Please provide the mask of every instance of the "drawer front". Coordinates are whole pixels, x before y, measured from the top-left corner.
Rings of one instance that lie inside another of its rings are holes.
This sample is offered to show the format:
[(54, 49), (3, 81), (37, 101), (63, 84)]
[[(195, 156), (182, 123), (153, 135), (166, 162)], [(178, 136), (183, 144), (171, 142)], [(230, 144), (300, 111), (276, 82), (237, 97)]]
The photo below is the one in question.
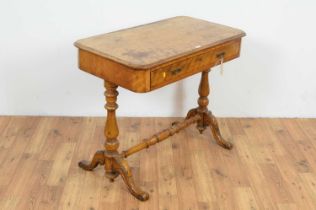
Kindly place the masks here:
[(179, 80), (217, 65), (221, 63), (221, 58), (225, 62), (233, 59), (239, 56), (240, 48), (240, 43), (241, 39), (238, 39), (207, 49), (197, 54), (193, 55), (187, 57), (158, 68), (151, 70), (151, 89), (155, 89), (161, 87)]

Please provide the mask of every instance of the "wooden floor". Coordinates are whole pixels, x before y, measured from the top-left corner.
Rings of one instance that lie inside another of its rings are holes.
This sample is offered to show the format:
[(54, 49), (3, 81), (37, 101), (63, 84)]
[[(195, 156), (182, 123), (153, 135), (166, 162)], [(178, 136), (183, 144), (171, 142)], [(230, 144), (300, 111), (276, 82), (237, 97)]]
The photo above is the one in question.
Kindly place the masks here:
[[(0, 117), (0, 209), (63, 209), (90, 210), (107, 209), (151, 210), (238, 209), (282, 209), (286, 210), (297, 209), (316, 209), (316, 120), (308, 119), (219, 119), (223, 136), (232, 141), (235, 146), (233, 150), (228, 151), (216, 145), (212, 139), (208, 129), (202, 135), (192, 126), (161, 143), (128, 158), (137, 183), (151, 195), (148, 202), (140, 202), (129, 194), (121, 178), (112, 183), (105, 179), (103, 168), (99, 167), (93, 172), (84, 171), (77, 167), (77, 162), (83, 159), (89, 159), (97, 149), (102, 149), (104, 118), (28, 117)], [(140, 141), (141, 137), (146, 137), (168, 126), (175, 119), (167, 118), (119, 118), (121, 149), (129, 147)]]

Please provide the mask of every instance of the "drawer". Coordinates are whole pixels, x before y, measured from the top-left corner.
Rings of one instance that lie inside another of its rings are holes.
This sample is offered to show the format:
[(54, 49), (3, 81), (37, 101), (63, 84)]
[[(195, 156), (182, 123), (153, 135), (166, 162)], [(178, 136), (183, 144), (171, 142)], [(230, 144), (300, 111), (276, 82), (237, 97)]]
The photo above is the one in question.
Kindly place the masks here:
[(236, 40), (230, 41), (201, 51), (197, 54), (193, 54), (186, 57), (178, 60), (172, 61), (168, 64), (151, 70), (150, 76), (151, 80), (150, 82), (151, 86), (151, 89), (155, 89), (161, 87), (179, 80), (194, 74), (210, 68), (217, 65), (221, 63), (221, 58), (225, 62), (233, 59), (239, 57), (241, 38)]

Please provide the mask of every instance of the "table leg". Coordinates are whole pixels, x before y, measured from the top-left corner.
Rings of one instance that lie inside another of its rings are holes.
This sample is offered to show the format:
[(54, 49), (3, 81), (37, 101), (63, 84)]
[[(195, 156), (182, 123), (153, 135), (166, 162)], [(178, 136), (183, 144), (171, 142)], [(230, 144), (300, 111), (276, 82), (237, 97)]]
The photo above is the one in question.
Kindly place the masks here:
[(107, 179), (108, 177), (112, 182), (119, 175), (121, 175), (129, 190), (136, 198), (143, 201), (148, 200), (149, 194), (143, 191), (136, 186), (130, 169), (127, 162), (122, 155), (118, 153), (119, 142), (117, 138), (119, 134), (119, 131), (117, 123), (116, 116), (115, 112), (118, 107), (116, 102), (118, 94), (117, 88), (118, 86), (114, 84), (109, 82), (105, 82), (105, 89), (106, 103), (105, 107), (107, 111), (107, 117), (104, 132), (106, 138), (105, 145), (105, 150), (99, 151), (96, 152), (91, 162), (83, 161), (79, 162), (79, 165), (82, 169), (91, 171), (100, 164), (100, 165), (104, 165)]
[(105, 107), (107, 111), (107, 118), (105, 126), (104, 133), (106, 140), (104, 146), (106, 150), (97, 151), (90, 162), (84, 161), (79, 162), (79, 167), (85, 170), (91, 171), (99, 165), (104, 165), (107, 179), (108, 177), (112, 182), (117, 176), (121, 175), (131, 194), (135, 196), (138, 199), (143, 201), (148, 200), (149, 194), (137, 187), (134, 181), (131, 170), (127, 162), (124, 158), (154, 144), (164, 140), (183, 129), (189, 125), (196, 122), (197, 124), (197, 128), (201, 133), (208, 127), (210, 127), (213, 136), (219, 145), (227, 149), (231, 149), (233, 145), (229, 142), (223, 139), (220, 132), (216, 118), (212, 114), (207, 107), (209, 102), (208, 97), (210, 91), (208, 77), (209, 70), (202, 72), (199, 88), (199, 92), (198, 107), (189, 111), (186, 118), (183, 122), (174, 123), (170, 129), (164, 130), (141, 143), (121, 153), (118, 153), (119, 142), (117, 138), (119, 134), (115, 111), (118, 107), (116, 102), (118, 94), (117, 88), (118, 86), (109, 82), (105, 82), (105, 89), (106, 103)]
[(199, 93), (198, 103), (198, 107), (190, 110), (187, 115), (187, 119), (197, 114), (201, 116), (201, 119), (197, 121), (197, 128), (201, 134), (207, 128), (205, 127), (210, 127), (213, 136), (217, 143), (221, 146), (227, 149), (232, 149), (233, 145), (233, 144), (225, 140), (221, 135), (217, 121), (214, 115), (209, 111), (207, 107), (209, 103), (208, 97), (210, 90), (208, 76), (208, 74), (210, 70), (207, 70), (202, 72), (201, 78), (198, 91)]

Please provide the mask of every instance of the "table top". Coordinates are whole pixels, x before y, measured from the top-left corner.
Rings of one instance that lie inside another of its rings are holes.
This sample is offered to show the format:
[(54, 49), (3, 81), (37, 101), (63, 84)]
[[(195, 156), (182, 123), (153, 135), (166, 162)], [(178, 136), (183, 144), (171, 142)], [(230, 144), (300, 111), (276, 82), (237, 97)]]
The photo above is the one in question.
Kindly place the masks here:
[(185, 16), (175, 17), (155, 22), (139, 26), (82, 39), (75, 42), (75, 46), (83, 50), (90, 52), (132, 68), (139, 69), (147, 69), (158, 65), (193, 53), (235, 39), (245, 36), (244, 32), (238, 29), (210, 22), (203, 20)]

